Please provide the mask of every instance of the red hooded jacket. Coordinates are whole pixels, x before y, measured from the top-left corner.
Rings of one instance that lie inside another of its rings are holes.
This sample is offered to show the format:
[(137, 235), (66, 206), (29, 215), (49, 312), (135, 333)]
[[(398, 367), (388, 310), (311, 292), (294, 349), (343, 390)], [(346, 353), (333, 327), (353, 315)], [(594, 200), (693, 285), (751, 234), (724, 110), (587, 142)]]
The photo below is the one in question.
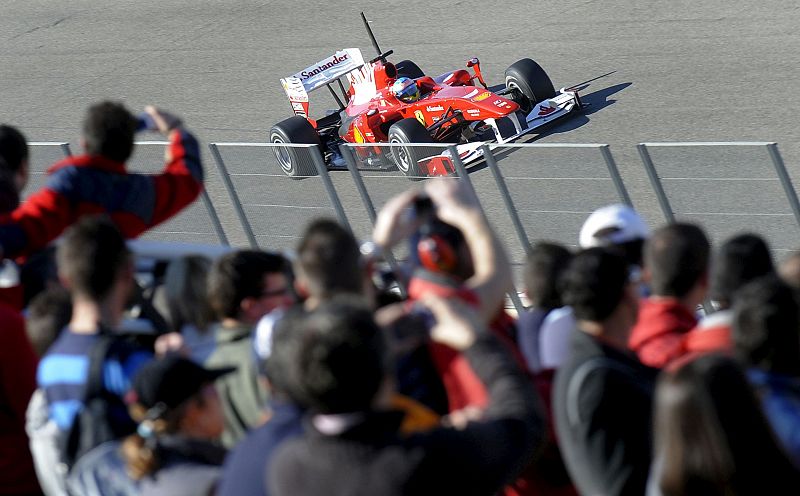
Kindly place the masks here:
[(28, 197), (13, 213), (0, 217), (0, 242), (5, 257), (26, 255), (39, 250), (56, 238), (68, 227), (84, 215), (106, 213), (119, 228), (126, 239), (135, 238), (147, 230), (173, 216), (196, 199), (202, 189), (203, 175), (198, 142), (188, 131), (177, 129), (170, 132), (165, 168), (159, 175), (129, 174), (125, 165), (102, 156), (88, 155), (70, 157), (55, 164), (49, 169), (47, 185)]

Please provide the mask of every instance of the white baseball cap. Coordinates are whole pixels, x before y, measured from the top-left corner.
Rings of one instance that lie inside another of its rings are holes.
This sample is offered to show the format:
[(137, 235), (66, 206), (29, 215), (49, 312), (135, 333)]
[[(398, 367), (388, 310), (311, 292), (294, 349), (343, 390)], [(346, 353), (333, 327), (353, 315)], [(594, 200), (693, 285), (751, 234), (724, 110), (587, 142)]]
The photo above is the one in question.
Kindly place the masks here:
[(615, 204), (600, 208), (592, 213), (584, 223), (580, 231), (579, 244), (581, 248), (588, 248), (620, 244), (638, 239), (646, 239), (649, 234), (649, 229), (639, 214), (629, 206), (622, 204)]

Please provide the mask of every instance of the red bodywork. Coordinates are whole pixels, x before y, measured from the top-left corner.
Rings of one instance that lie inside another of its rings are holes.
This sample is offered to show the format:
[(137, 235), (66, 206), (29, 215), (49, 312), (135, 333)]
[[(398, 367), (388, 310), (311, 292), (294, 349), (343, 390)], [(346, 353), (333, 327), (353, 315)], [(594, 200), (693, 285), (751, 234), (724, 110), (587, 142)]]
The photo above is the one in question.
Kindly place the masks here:
[[(483, 84), (477, 59), (472, 59), (470, 67), (475, 67), (476, 73), (473, 77), (466, 70), (460, 69), (448, 74), (438, 83), (427, 75), (416, 79), (421, 95), (418, 101), (411, 103), (401, 102), (391, 92), (390, 87), (395, 80), (397, 72), (393, 64), (378, 62), (367, 64), (356, 73), (355, 80), (374, 82), (374, 90), (369, 83), (371, 94), (356, 97), (356, 91), (362, 91), (361, 87), (351, 79), (351, 86), (347, 93), (350, 99), (344, 113), (351, 119), (342, 137), (345, 141), (353, 143), (377, 143), (386, 142), (388, 129), (393, 123), (405, 118), (415, 118), (428, 127), (440, 121), (447, 112), (459, 111), (463, 121), (482, 121), (489, 118), (502, 118), (518, 110), (519, 106), (513, 101), (497, 95), (484, 88), (471, 85), (476, 78)], [(456, 122), (448, 118), (448, 122), (441, 125), (441, 133)]]

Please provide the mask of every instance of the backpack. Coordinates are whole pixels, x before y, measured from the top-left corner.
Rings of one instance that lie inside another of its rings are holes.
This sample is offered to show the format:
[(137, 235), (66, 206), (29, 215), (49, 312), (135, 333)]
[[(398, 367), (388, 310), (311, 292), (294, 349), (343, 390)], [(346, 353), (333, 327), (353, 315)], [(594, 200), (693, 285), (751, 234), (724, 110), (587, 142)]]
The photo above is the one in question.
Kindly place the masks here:
[(36, 390), (29, 405), (26, 416), (26, 428), (37, 474), (44, 493), (48, 496), (92, 496), (99, 495), (126, 496), (139, 494), (136, 483), (127, 477), (123, 460), (119, 453), (120, 439), (135, 431), (135, 424), (121, 428), (113, 426), (109, 421), (109, 416), (114, 408), (126, 408), (121, 399), (105, 391), (103, 377), (104, 363), (111, 350), (124, 343), (126, 339), (101, 331), (100, 338), (90, 351), (85, 406), (76, 418), (70, 431), (62, 431), (49, 416), (49, 404), (42, 389)]
[(127, 407), (121, 397), (106, 391), (104, 384), (104, 364), (111, 351), (123, 344), (125, 340), (101, 329), (100, 337), (89, 352), (89, 369), (83, 407), (76, 416), (71, 427), (62, 441), (62, 461), (71, 469), (79, 458), (94, 448), (110, 441), (119, 440), (135, 432), (136, 424), (129, 418), (114, 424), (111, 420), (114, 415), (127, 417)]

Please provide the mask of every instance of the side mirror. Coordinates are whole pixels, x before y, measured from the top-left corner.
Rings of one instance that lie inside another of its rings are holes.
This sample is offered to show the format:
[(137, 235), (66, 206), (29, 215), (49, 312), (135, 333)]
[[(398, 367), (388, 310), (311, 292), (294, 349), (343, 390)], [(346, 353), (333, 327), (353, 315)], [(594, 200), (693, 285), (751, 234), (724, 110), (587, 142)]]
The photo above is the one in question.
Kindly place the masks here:
[(482, 77), (479, 59), (476, 57), (471, 58), (473, 59), (468, 60), (466, 64), (467, 68), (474, 68), (475, 75), (470, 79), (472, 80), (477, 79), (483, 87), (489, 89)]

